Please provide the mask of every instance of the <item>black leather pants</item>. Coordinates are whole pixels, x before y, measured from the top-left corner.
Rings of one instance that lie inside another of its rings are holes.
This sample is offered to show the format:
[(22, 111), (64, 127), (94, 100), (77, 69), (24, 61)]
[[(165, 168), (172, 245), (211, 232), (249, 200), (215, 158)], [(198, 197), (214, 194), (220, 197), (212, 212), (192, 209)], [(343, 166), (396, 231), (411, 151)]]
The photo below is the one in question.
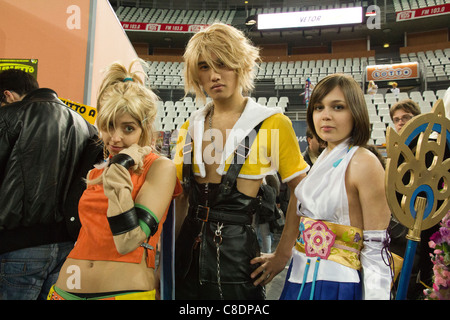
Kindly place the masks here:
[(221, 231), (222, 238), (219, 247), (219, 259), (217, 259), (217, 244), (219, 240), (215, 235), (217, 228), (217, 222), (204, 222), (200, 243), (195, 240), (203, 223), (187, 217), (176, 243), (175, 284), (177, 300), (206, 300), (210, 299), (217, 300), (223, 299), (246, 300), (265, 300), (265, 289), (262, 285), (254, 286), (250, 274), (259, 266), (250, 264), (250, 260), (259, 255), (259, 247), (254, 229), (251, 225), (224, 225)]

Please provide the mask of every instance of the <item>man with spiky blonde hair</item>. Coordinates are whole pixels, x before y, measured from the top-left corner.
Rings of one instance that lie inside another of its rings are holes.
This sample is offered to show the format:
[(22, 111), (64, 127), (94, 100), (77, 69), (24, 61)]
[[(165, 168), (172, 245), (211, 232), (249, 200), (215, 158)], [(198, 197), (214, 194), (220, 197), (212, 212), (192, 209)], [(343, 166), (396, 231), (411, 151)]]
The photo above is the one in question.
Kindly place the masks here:
[[(204, 107), (194, 112), (180, 129), (175, 158), (178, 176), (183, 182), (185, 192), (177, 201), (177, 232), (175, 269), (176, 273), (176, 299), (265, 299), (264, 284), (268, 283), (277, 272), (273, 270), (265, 270), (256, 275), (255, 271), (260, 265), (253, 260), (261, 254), (254, 230), (251, 225), (254, 213), (259, 214), (263, 200), (259, 191), (263, 177), (279, 172), (283, 182), (287, 182), (292, 192), (309, 168), (301, 155), (299, 145), (290, 120), (282, 114), (281, 108), (268, 108), (245, 96), (251, 92), (260, 51), (236, 28), (220, 23), (216, 23), (198, 32), (190, 39), (185, 52), (185, 94), (194, 93), (197, 100), (206, 101), (206, 96), (213, 100)], [(289, 205), (288, 216), (295, 216), (296, 202)]]

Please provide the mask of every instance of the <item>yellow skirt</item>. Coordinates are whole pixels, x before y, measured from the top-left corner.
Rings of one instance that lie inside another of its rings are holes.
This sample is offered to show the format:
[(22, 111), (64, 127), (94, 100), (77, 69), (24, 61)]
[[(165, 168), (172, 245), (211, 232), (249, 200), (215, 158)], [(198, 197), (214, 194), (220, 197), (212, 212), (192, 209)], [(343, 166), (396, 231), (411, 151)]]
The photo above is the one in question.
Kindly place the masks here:
[(52, 286), (46, 300), (155, 300), (155, 290), (140, 292), (125, 293), (121, 294), (100, 296), (93, 298), (85, 298), (79, 297), (71, 293), (69, 293), (54, 286)]

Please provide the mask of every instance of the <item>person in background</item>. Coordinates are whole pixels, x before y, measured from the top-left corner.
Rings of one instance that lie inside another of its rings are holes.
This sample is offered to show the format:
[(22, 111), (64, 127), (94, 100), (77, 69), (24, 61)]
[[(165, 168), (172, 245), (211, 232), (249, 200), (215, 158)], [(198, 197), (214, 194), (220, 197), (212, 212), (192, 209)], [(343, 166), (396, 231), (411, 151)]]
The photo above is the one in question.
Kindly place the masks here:
[(395, 97), (398, 97), (400, 92), (400, 88), (399, 90), (398, 85), (396, 82), (392, 82), (391, 84), (392, 88), (391, 87), (390, 92), (394, 94)]
[(420, 108), (417, 103), (410, 99), (405, 99), (398, 102), (391, 106), (390, 111), (390, 116), (393, 123), (397, 132), (399, 132), (404, 125), (415, 116), (421, 114)]
[(175, 167), (171, 160), (153, 153), (153, 125), (156, 115), (156, 96), (144, 83), (137, 72), (132, 72), (134, 61), (128, 69), (119, 63), (114, 63), (107, 68), (99, 93), (97, 101), (98, 114), (97, 122), (105, 148), (105, 162), (90, 171), (87, 176), (87, 188), (80, 199), (79, 210), (81, 229), (76, 244), (63, 265), (58, 279), (48, 294), (48, 300), (155, 300), (157, 296), (158, 277), (155, 273), (155, 263), (156, 249), (161, 231), (171, 200), (181, 192), (181, 186), (176, 177)]
[(375, 95), (377, 93), (378, 87), (373, 80), (370, 80), (368, 84), (367, 93), (367, 94), (371, 95)]
[(272, 252), (272, 243), (274, 228), (277, 228), (277, 220), (282, 217), (279, 212), (277, 201), (280, 191), (280, 182), (277, 175), (267, 175), (263, 180), (261, 189), (258, 195), (261, 199), (261, 207), (256, 210), (254, 217), (253, 225), (256, 230), (262, 253), (268, 253)]
[(324, 148), (323, 144), (320, 143), (315, 136), (314, 136), (309, 128), (307, 128), (306, 133), (307, 140), (308, 146), (304, 152), (302, 154), (306, 162), (312, 167), (312, 166)]
[[(253, 89), (254, 69), (259, 58), (259, 50), (251, 44), (242, 32), (232, 26), (216, 23), (195, 34), (190, 40), (185, 51), (185, 92), (195, 92), (197, 100), (206, 100), (206, 94), (213, 100), (204, 107), (194, 112), (181, 128), (174, 161), (177, 167), (178, 178), (183, 180), (184, 193), (177, 200), (177, 230), (175, 267), (176, 299), (247, 299), (260, 300), (265, 298), (265, 286), (256, 285), (251, 273), (259, 266), (250, 262), (261, 254), (254, 229), (251, 224), (262, 180), (265, 176), (279, 172), (283, 182), (287, 182), (292, 191), (304, 176), (308, 166), (302, 157), (297, 139), (290, 120), (283, 114), (281, 108), (269, 108), (259, 105), (253, 99), (243, 96)], [(271, 276), (260, 269), (259, 276), (265, 279)], [(289, 209), (295, 215), (295, 206), (292, 202)]]
[(38, 83), (32, 75), (20, 70), (9, 69), (0, 73), (0, 252), (0, 263), (2, 267), (0, 274), (0, 300), (26, 300), (45, 299), (52, 284), (56, 281), (62, 264), (72, 248), (79, 230), (77, 208), (79, 197), (85, 186), (82, 180), (85, 174), (101, 156), (101, 147), (94, 143), (97, 137), (97, 130), (80, 115), (66, 106), (52, 89), (40, 88)]

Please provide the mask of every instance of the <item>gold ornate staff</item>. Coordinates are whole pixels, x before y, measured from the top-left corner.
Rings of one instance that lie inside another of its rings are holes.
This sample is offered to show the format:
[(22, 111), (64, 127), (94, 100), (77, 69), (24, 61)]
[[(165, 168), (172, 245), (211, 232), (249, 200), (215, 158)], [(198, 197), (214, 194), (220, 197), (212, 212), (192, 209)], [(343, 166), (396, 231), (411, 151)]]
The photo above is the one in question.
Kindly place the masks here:
[(420, 240), (421, 231), (430, 228), (439, 222), (448, 211), (450, 207), (450, 161), (448, 157), (450, 150), (450, 121), (445, 115), (445, 110), (442, 100), (438, 100), (434, 105), (430, 113), (418, 115), (411, 120), (397, 133), (390, 126), (387, 130), (387, 159), (385, 180), (387, 201), (393, 214), (401, 224), (407, 227), (409, 231), (406, 237), (408, 240), (396, 298), (398, 300), (405, 299), (417, 244)]

